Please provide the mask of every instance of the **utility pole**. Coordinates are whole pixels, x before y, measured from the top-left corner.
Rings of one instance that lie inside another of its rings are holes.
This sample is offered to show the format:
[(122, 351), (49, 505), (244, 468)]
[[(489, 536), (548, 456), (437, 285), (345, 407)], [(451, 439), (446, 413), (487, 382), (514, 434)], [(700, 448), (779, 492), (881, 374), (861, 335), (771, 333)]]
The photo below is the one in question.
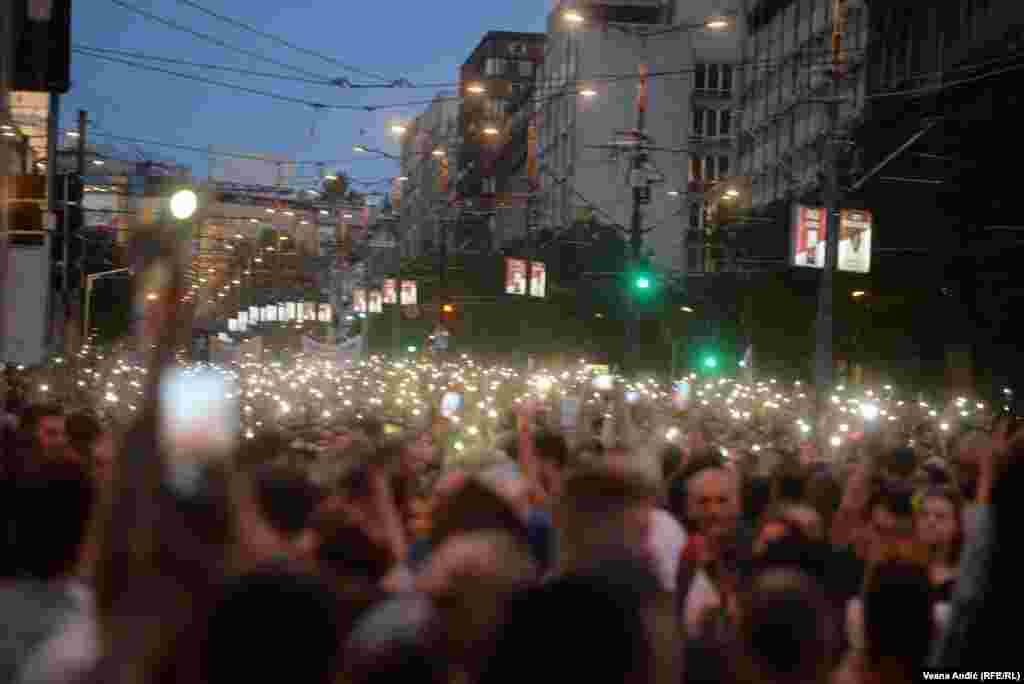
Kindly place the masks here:
[(57, 206), (58, 184), (57, 176), (58, 168), (58, 153), (57, 138), (59, 131), (60, 109), (61, 96), (56, 92), (49, 92), (49, 107), (47, 123), (47, 163), (46, 168), (47, 208), (45, 250), (47, 255), (47, 290), (49, 294), (47, 298), (47, 314), (45, 319), (48, 323), (46, 333), (44, 337), (45, 345), (49, 351), (53, 350), (53, 337), (55, 317), (54, 294), (52, 290), (52, 264), (50, 260), (51, 246), (56, 228), (55, 219)]
[(826, 102), (828, 117), (825, 158), (827, 173), (825, 193), (826, 229), (825, 264), (820, 277), (816, 329), (816, 377), (817, 441), (820, 457), (824, 457), (830, 447), (824, 419), (829, 406), (829, 399), (833, 382), (833, 307), (834, 273), (837, 265), (840, 222), (840, 191), (838, 179), (839, 148), (837, 139), (838, 131), (840, 96), (840, 81), (843, 75), (844, 62), (842, 40), (845, 29), (846, 0), (833, 0), (832, 79), (831, 95)]
[[(648, 94), (648, 67), (644, 63), (640, 67), (640, 77), (637, 100), (637, 118), (636, 131), (637, 149), (633, 157), (630, 178), (632, 187), (633, 203), (630, 230), (630, 272), (641, 265), (643, 237), (643, 215), (641, 205), (649, 200), (649, 187), (646, 182), (645, 171), (647, 161), (645, 127), (645, 122)], [(625, 356), (634, 345), (637, 323), (632, 284), (627, 284), (627, 294), (629, 301), (626, 328)]]

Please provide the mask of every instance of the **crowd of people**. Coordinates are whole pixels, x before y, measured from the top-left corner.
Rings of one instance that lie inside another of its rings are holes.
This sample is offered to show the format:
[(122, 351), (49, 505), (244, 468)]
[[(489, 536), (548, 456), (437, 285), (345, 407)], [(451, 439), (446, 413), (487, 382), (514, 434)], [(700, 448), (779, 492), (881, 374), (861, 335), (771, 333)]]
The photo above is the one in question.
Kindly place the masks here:
[(893, 388), (837, 388), (828, 394), (830, 410), (814, 419), (813, 387), (691, 376), (683, 383), (599, 378), (585, 366), (525, 372), (461, 359), (448, 363), (372, 359), (342, 367), (307, 358), (290, 364), (249, 362), (217, 371), (232, 382), (238, 439), (228, 451), (200, 446), (190, 455), (169, 448), (146, 402), (151, 372), (87, 353), (63, 377), (26, 375), (4, 414), (0, 489), (0, 681), (25, 684), (263, 681), (360, 684), (373, 681), (480, 682), (586, 676), (597, 681), (880, 684), (920, 681), (924, 670), (1014, 671), (1012, 625), (1021, 601), (1012, 534), (1024, 496), (1024, 445), (1001, 408), (961, 396), (942, 406), (898, 397)]

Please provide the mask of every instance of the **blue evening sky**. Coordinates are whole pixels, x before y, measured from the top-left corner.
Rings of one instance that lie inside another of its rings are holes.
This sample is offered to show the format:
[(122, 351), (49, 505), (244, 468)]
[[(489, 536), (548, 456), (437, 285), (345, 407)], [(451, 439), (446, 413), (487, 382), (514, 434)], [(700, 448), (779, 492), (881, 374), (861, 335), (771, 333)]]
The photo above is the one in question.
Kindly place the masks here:
[[(212, 145), (252, 154), (278, 154), (301, 160), (358, 160), (331, 166), (348, 170), (355, 179), (371, 180), (395, 176), (396, 163), (351, 151), (357, 141), (396, 154), (399, 149), (387, 126), (395, 118), (416, 116), (423, 106), (387, 111), (316, 111), (305, 105), (276, 101), (74, 53), (72, 70), (73, 86), (62, 105), (62, 125), (73, 128), (77, 109), (86, 109), (98, 132), (203, 147)], [(349, 0), (192, 0), (202, 6), (364, 70), (417, 83), (458, 81), (458, 69), (487, 30), (542, 31), (552, 0), (392, 0), (372, 2)], [(162, 57), (289, 75), (297, 73), (220, 47), (135, 14), (110, 0), (77, 0), (74, 7), (73, 43), (88, 47), (144, 53)], [(221, 22), (176, 0), (121, 0), (156, 15), (275, 60), (320, 75), (366, 83), (370, 79)], [(340, 90), (336, 88), (149, 61), (162, 68), (327, 104), (399, 103), (430, 98), (434, 91), (418, 89)], [(196, 175), (207, 176), (206, 155), (145, 145), (144, 155), (189, 164)], [(136, 155), (134, 148), (118, 143), (121, 154)], [(303, 166), (303, 174), (315, 174), (314, 166)], [(94, 142), (112, 142), (99, 136)]]

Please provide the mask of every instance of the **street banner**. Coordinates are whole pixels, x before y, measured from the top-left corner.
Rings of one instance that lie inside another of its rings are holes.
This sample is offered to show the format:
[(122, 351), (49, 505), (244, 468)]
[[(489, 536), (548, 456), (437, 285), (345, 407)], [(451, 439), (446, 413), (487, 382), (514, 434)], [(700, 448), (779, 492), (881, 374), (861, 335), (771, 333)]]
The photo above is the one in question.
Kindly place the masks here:
[(527, 149), (527, 173), (529, 186), (531, 190), (536, 190), (539, 186), (538, 157), (538, 135), (536, 123), (531, 122), (528, 128), (527, 137), (528, 146)]
[(323, 303), (319, 305), (318, 312), (319, 321), (323, 323), (330, 323), (333, 319), (333, 309), (331, 304)]
[(286, 317), (285, 321), (294, 321), (296, 317), (296, 308), (294, 302), (285, 302)]
[(239, 332), (246, 332), (248, 325), (248, 311), (239, 311), (238, 316)]
[(318, 318), (317, 313), (317, 302), (307, 301), (304, 304), (304, 311), (303, 320), (315, 322)]
[[(811, 207), (795, 204), (793, 212), (790, 259), (791, 265), (824, 269), (828, 227), (826, 209), (819, 207)], [(856, 273), (870, 273), (873, 224), (872, 215), (869, 211), (844, 209), (840, 211), (839, 226), (839, 244), (837, 266), (838, 271)]]
[(228, 321), (228, 328), (229, 332), (238, 332), (239, 327), (238, 325), (239, 323), (237, 318), (229, 318)]
[(526, 295), (528, 279), (527, 268), (527, 263), (524, 259), (510, 258), (506, 258), (506, 293), (513, 295)]
[(382, 313), (383, 310), (382, 305), (382, 295), (380, 290), (371, 290), (369, 293), (369, 313)]
[(546, 295), (546, 268), (544, 262), (531, 262), (530, 267), (530, 295), (533, 297), (544, 298)]
[(248, 310), (249, 318), (248, 320), (251, 325), (257, 325), (260, 321), (260, 313), (258, 307), (254, 306), (250, 306)]
[(401, 283), (401, 292), (400, 294), (402, 306), (414, 306), (418, 304), (418, 299), (417, 282), (413, 280), (403, 280)]
[(357, 313), (367, 313), (367, 293), (365, 289), (361, 288), (353, 288), (353, 311)]
[(388, 305), (392, 305), (397, 304), (396, 279), (385, 279), (383, 282), (382, 292), (383, 304)]

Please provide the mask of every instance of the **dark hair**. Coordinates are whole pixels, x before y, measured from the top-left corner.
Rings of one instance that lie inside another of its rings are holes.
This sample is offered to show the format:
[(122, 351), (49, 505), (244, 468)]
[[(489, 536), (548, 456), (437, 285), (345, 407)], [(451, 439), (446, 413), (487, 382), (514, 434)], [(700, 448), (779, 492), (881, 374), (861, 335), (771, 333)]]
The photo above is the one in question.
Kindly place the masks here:
[(891, 482), (884, 482), (869, 500), (865, 513), (868, 517), (876, 507), (881, 507), (896, 517), (901, 518), (912, 518), (914, 513), (913, 504), (913, 489), (901, 483)]
[(772, 567), (755, 578), (751, 591), (745, 593), (742, 600), (738, 628), (740, 647), (736, 664), (738, 682), (764, 683), (783, 682), (826, 682), (836, 663), (838, 644), (835, 614), (829, 607), (827, 599), (814, 579), (794, 568), (787, 572), (780, 567)]
[(565, 438), (562, 434), (548, 430), (541, 430), (534, 437), (534, 447), (537, 457), (554, 465), (560, 470), (566, 468), (569, 462), (569, 449)]
[(46, 403), (30, 405), (23, 413), (19, 424), (21, 432), (25, 435), (34, 437), (35, 432), (42, 420), (47, 417), (65, 417), (66, 413), (63, 407), (54, 403)]
[(378, 584), (390, 571), (395, 561), (390, 550), (375, 542), (360, 528), (345, 523), (331, 520), (322, 522), (317, 528), (321, 539), (317, 552), (317, 560), (323, 569), (336, 576), (366, 581), (371, 584)]
[[(230, 583), (210, 616), (208, 637), (204, 649), (204, 668), (210, 684), (239, 681), (289, 681), (329, 684), (335, 675), (341, 627), (336, 608), (336, 597), (326, 584), (315, 577), (276, 570), (266, 570), (245, 575)], [(270, 614), (278, 621), (282, 629), (268, 629), (266, 618)]]
[(262, 512), (273, 529), (283, 535), (291, 537), (310, 527), (312, 516), (322, 498), (322, 491), (307, 479), (301, 471), (281, 466), (263, 466), (256, 471), (254, 478), (256, 498)]
[(431, 543), (436, 548), (453, 535), (461, 533), (491, 530), (501, 530), (509, 533), (528, 550), (530, 549), (530, 535), (528, 526), (510, 505), (490, 488), (472, 476), (461, 487), (446, 498), (432, 518)]
[(788, 457), (782, 460), (774, 470), (771, 477), (772, 499), (776, 501), (801, 501), (804, 497), (808, 478), (806, 468), (802, 467), (796, 460)]
[(915, 498), (918, 508), (922, 505), (927, 498), (939, 498), (947, 501), (953, 506), (953, 514), (957, 529), (957, 533), (950, 551), (948, 562), (955, 565), (959, 563), (964, 541), (964, 523), (963, 518), (964, 502), (958, 490), (953, 486), (934, 485), (921, 490)]
[(901, 447), (885, 453), (879, 461), (879, 465), (883, 470), (891, 473), (895, 476), (902, 479), (909, 479), (913, 474), (917, 467), (918, 459), (913, 449), (905, 447)]
[(667, 482), (669, 482), (681, 466), (684, 458), (684, 454), (681, 448), (674, 444), (668, 444), (660, 449), (659, 456), (662, 478)]
[(93, 448), (96, 442), (103, 433), (103, 427), (97, 418), (90, 412), (80, 411), (67, 416), (66, 429), (70, 445), (87, 459), (91, 459)]
[(927, 569), (918, 563), (901, 560), (891, 560), (880, 563), (868, 575), (863, 604), (865, 639), (865, 651), (869, 664), (874, 668), (882, 667), (896, 674), (915, 673), (921, 668), (929, 651), (933, 635), (933, 596)]
[(49, 462), (40, 465), (22, 480), (15, 496), (14, 507), (15, 559), (24, 574), (40, 580), (51, 580), (71, 572), (76, 565), (90, 524), (97, 497), (95, 486), (83, 466), (68, 462)]

